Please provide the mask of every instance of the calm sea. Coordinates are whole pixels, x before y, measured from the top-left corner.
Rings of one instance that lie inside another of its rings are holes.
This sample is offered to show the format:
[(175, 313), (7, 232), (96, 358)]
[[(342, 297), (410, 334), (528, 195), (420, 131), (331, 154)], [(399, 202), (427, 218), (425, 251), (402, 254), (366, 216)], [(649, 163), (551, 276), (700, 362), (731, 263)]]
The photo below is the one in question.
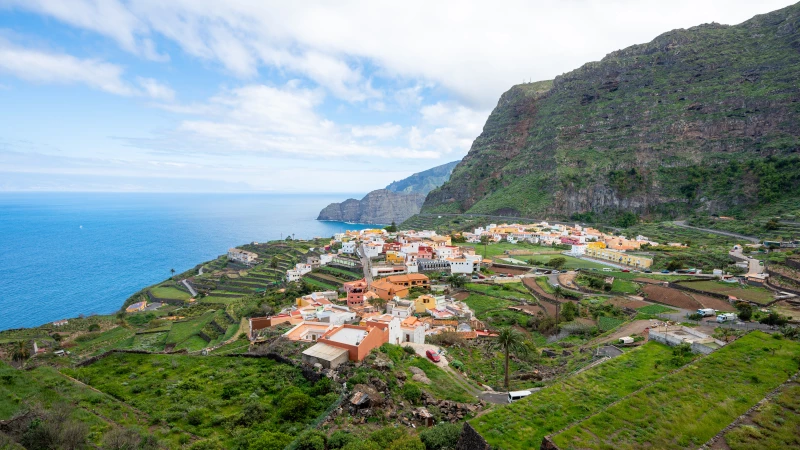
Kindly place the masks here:
[(114, 312), (132, 294), (144, 287), (168, 278), (173, 267), (178, 273), (226, 252), (229, 247), (256, 241), (280, 239), (292, 234), (297, 238), (326, 237), (347, 229), (359, 229), (367, 226), (314, 220), (319, 211), (329, 203), (346, 199), (348, 195), (192, 194), (1, 193), (0, 198), (0, 329), (36, 326), (48, 322), (81, 314)]

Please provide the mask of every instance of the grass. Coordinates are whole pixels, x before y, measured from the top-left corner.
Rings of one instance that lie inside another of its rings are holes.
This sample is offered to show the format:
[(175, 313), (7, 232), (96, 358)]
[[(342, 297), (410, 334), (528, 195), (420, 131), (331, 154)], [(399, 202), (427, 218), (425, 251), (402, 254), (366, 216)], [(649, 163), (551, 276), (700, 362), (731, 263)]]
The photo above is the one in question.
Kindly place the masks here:
[(788, 386), (778, 395), (766, 403), (750, 415), (751, 423), (741, 424), (724, 434), (724, 439), (731, 450), (787, 449), (800, 447), (800, 396), (800, 385), (793, 383)]
[[(662, 376), (672, 352), (670, 348), (655, 342), (651, 342), (589, 370), (556, 383), (522, 400), (506, 406), (502, 406), (471, 421), (471, 425), (486, 439), (493, 449), (508, 450), (539, 448), (544, 436), (603, 409), (611, 403), (629, 394)], [(656, 370), (657, 363), (661, 363), (661, 370)]]
[(501, 285), (493, 284), (466, 283), (465, 288), (471, 291), (476, 291), (489, 296), (500, 297), (511, 300), (520, 299), (524, 299), (529, 301), (533, 301), (533, 298), (528, 291), (523, 288), (520, 283), (506, 283)]
[(553, 441), (562, 449), (594, 447), (622, 449), (669, 448), (696, 448), (708, 440), (797, 371), (800, 366), (800, 342), (775, 339), (769, 334), (756, 331), (747, 335), (675, 373), (666, 376), (657, 383), (624, 399), (620, 402), (555, 436)]
[[(419, 388), (431, 391), (432, 394), (438, 398), (465, 403), (476, 403), (476, 398), (466, 393), (462, 387), (454, 381), (453, 376), (426, 359), (421, 357), (417, 357), (409, 363), (409, 366), (417, 367), (423, 370), (432, 383), (429, 385), (420, 384)], [(409, 380), (412, 374), (408, 372)]]
[(179, 344), (194, 336), (200, 331), (209, 323), (214, 319), (214, 311), (206, 311), (205, 313), (197, 317), (184, 321), (178, 322), (174, 322), (166, 341), (166, 344)]
[(507, 300), (476, 294), (470, 294), (464, 301), (472, 310), (478, 318), (485, 317), (488, 311), (500, 309), (505, 309), (513, 303)]
[(625, 322), (625, 320), (614, 317), (604, 316), (599, 316), (597, 321), (598, 325), (598, 329), (603, 332), (613, 329)]
[(545, 246), (541, 246), (528, 243), (523, 243), (513, 244), (506, 242), (501, 242), (497, 243), (489, 243), (484, 250), (484, 245), (479, 243), (457, 243), (453, 245), (464, 247), (474, 247), (477, 254), (481, 254), (486, 258), (496, 257), (494, 256), (504, 257), (508, 256), (513, 258), (526, 260), (520, 256), (506, 255), (504, 252), (508, 250), (523, 250), (530, 251), (530, 255), (522, 255), (527, 256), (543, 253), (559, 253), (560, 250)]
[(331, 390), (329, 379), (315, 384), (304, 379), (299, 369), (264, 358), (195, 357), (171, 355), (114, 354), (91, 365), (68, 371), (71, 376), (86, 380), (91, 386), (147, 413), (156, 421), (165, 420), (174, 428), (208, 438), (221, 440), (222, 448), (238, 447), (240, 441), (248, 442), (261, 437), (263, 433), (281, 431), (291, 438), (339, 396)]
[(78, 355), (100, 353), (116, 343), (133, 337), (134, 331), (124, 327), (119, 326), (100, 333), (92, 333), (85, 335), (92, 338), (87, 340), (76, 341), (77, 346), (69, 350)]
[(667, 313), (674, 313), (679, 311), (662, 305), (654, 304), (638, 308), (637, 311), (644, 314), (649, 314), (651, 315)]
[(156, 297), (161, 298), (169, 299), (188, 300), (192, 296), (190, 294), (174, 287), (168, 286), (158, 286), (150, 289), (151, 294)]
[(611, 292), (622, 294), (634, 294), (638, 292), (639, 286), (635, 283), (621, 279), (617, 279), (615, 278), (612, 284)]
[[(609, 266), (597, 262), (586, 260), (564, 255), (559, 253), (560, 254), (544, 255), (536, 255), (532, 258), (534, 261), (534, 265), (538, 267), (545, 268), (545, 265), (553, 258), (562, 257), (567, 260), (560, 270), (567, 269), (577, 269), (579, 268), (590, 269), (594, 268), (601, 269)], [(516, 257), (519, 259), (528, 260), (525, 258)]]
[[(145, 430), (162, 440), (169, 434), (169, 429), (158, 424), (151, 424), (150, 417), (111, 397), (94, 391), (67, 378), (52, 368), (45, 366), (26, 371), (20, 371), (0, 362), (0, 420), (8, 419), (34, 405), (40, 405), (47, 410), (57, 403), (68, 403), (74, 407), (69, 416), (86, 424), (89, 428), (89, 441), (95, 447), (101, 443), (104, 435), (114, 427), (124, 427)], [(175, 432), (175, 438), (182, 434)]]
[(764, 288), (750, 286), (742, 287), (738, 284), (713, 281), (698, 281), (700, 282), (682, 283), (678, 283), (684, 286), (704, 291), (718, 293), (736, 297), (743, 300), (752, 301), (761, 304), (765, 304), (775, 299), (771, 292)]

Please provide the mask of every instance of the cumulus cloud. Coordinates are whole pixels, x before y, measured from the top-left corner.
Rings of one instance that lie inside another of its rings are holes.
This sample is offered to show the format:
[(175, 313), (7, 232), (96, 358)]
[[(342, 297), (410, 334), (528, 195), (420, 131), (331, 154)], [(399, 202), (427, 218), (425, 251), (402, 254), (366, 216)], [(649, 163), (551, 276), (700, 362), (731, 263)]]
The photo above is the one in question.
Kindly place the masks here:
[(401, 133), (402, 129), (400, 125), (389, 123), (384, 123), (386, 124), (371, 126), (354, 126), (351, 128), (351, 132), (354, 137), (371, 137), (381, 139), (385, 139), (395, 137)]
[(175, 91), (151, 78), (138, 78), (141, 90), (123, 79), (124, 70), (120, 66), (97, 59), (82, 59), (67, 54), (42, 51), (18, 47), (0, 38), (0, 71), (27, 81), (48, 84), (83, 84), (95, 89), (122, 96), (146, 96), (161, 100), (171, 100)]

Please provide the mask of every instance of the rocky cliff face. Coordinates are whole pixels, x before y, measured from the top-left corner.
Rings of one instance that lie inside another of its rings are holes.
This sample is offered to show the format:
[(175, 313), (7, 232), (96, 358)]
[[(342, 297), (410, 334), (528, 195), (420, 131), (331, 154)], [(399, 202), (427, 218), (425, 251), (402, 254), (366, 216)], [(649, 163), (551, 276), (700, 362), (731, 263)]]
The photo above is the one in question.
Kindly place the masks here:
[(515, 86), (503, 95), (467, 156), (457, 165), (449, 181), (428, 195), (422, 212), (469, 212), (558, 218), (587, 213), (603, 214), (626, 211), (655, 216), (680, 215), (690, 211), (743, 212), (800, 191), (800, 3), (732, 27), (712, 24), (667, 32), (651, 42), (623, 49), (553, 80)]
[(317, 220), (329, 220), (347, 222), (378, 224), (389, 224), (393, 222), (399, 223), (419, 212), (426, 196), (419, 193), (397, 193), (384, 189), (372, 191), (360, 200), (349, 199), (341, 203), (332, 203), (321, 211)]
[(386, 189), (394, 192), (409, 193), (417, 193), (426, 194), (445, 183), (449, 178), (454, 168), (460, 161), (455, 161), (432, 168), (422, 172), (416, 173), (402, 180), (393, 182), (386, 187)]

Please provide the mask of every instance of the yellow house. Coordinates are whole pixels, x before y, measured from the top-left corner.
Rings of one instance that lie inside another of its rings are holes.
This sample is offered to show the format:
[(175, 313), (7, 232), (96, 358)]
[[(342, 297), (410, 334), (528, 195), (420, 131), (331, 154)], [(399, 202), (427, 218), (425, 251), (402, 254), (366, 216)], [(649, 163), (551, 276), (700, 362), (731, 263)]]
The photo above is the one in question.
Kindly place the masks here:
[(386, 261), (393, 264), (403, 264), (405, 261), (405, 257), (401, 252), (393, 251), (387, 251), (386, 254)]
[(587, 249), (594, 249), (596, 250), (605, 249), (606, 247), (605, 243), (601, 241), (598, 241), (594, 242), (588, 242), (587, 245)]
[(645, 257), (627, 254), (628, 253), (610, 249), (601, 249), (589, 248), (587, 247), (585, 255), (591, 257), (629, 266), (637, 268), (647, 268), (651, 267), (653, 260)]
[(435, 297), (425, 294), (427, 295), (422, 295), (417, 298), (415, 302), (416, 313), (425, 313), (427, 309), (432, 309), (436, 307), (436, 301)]

